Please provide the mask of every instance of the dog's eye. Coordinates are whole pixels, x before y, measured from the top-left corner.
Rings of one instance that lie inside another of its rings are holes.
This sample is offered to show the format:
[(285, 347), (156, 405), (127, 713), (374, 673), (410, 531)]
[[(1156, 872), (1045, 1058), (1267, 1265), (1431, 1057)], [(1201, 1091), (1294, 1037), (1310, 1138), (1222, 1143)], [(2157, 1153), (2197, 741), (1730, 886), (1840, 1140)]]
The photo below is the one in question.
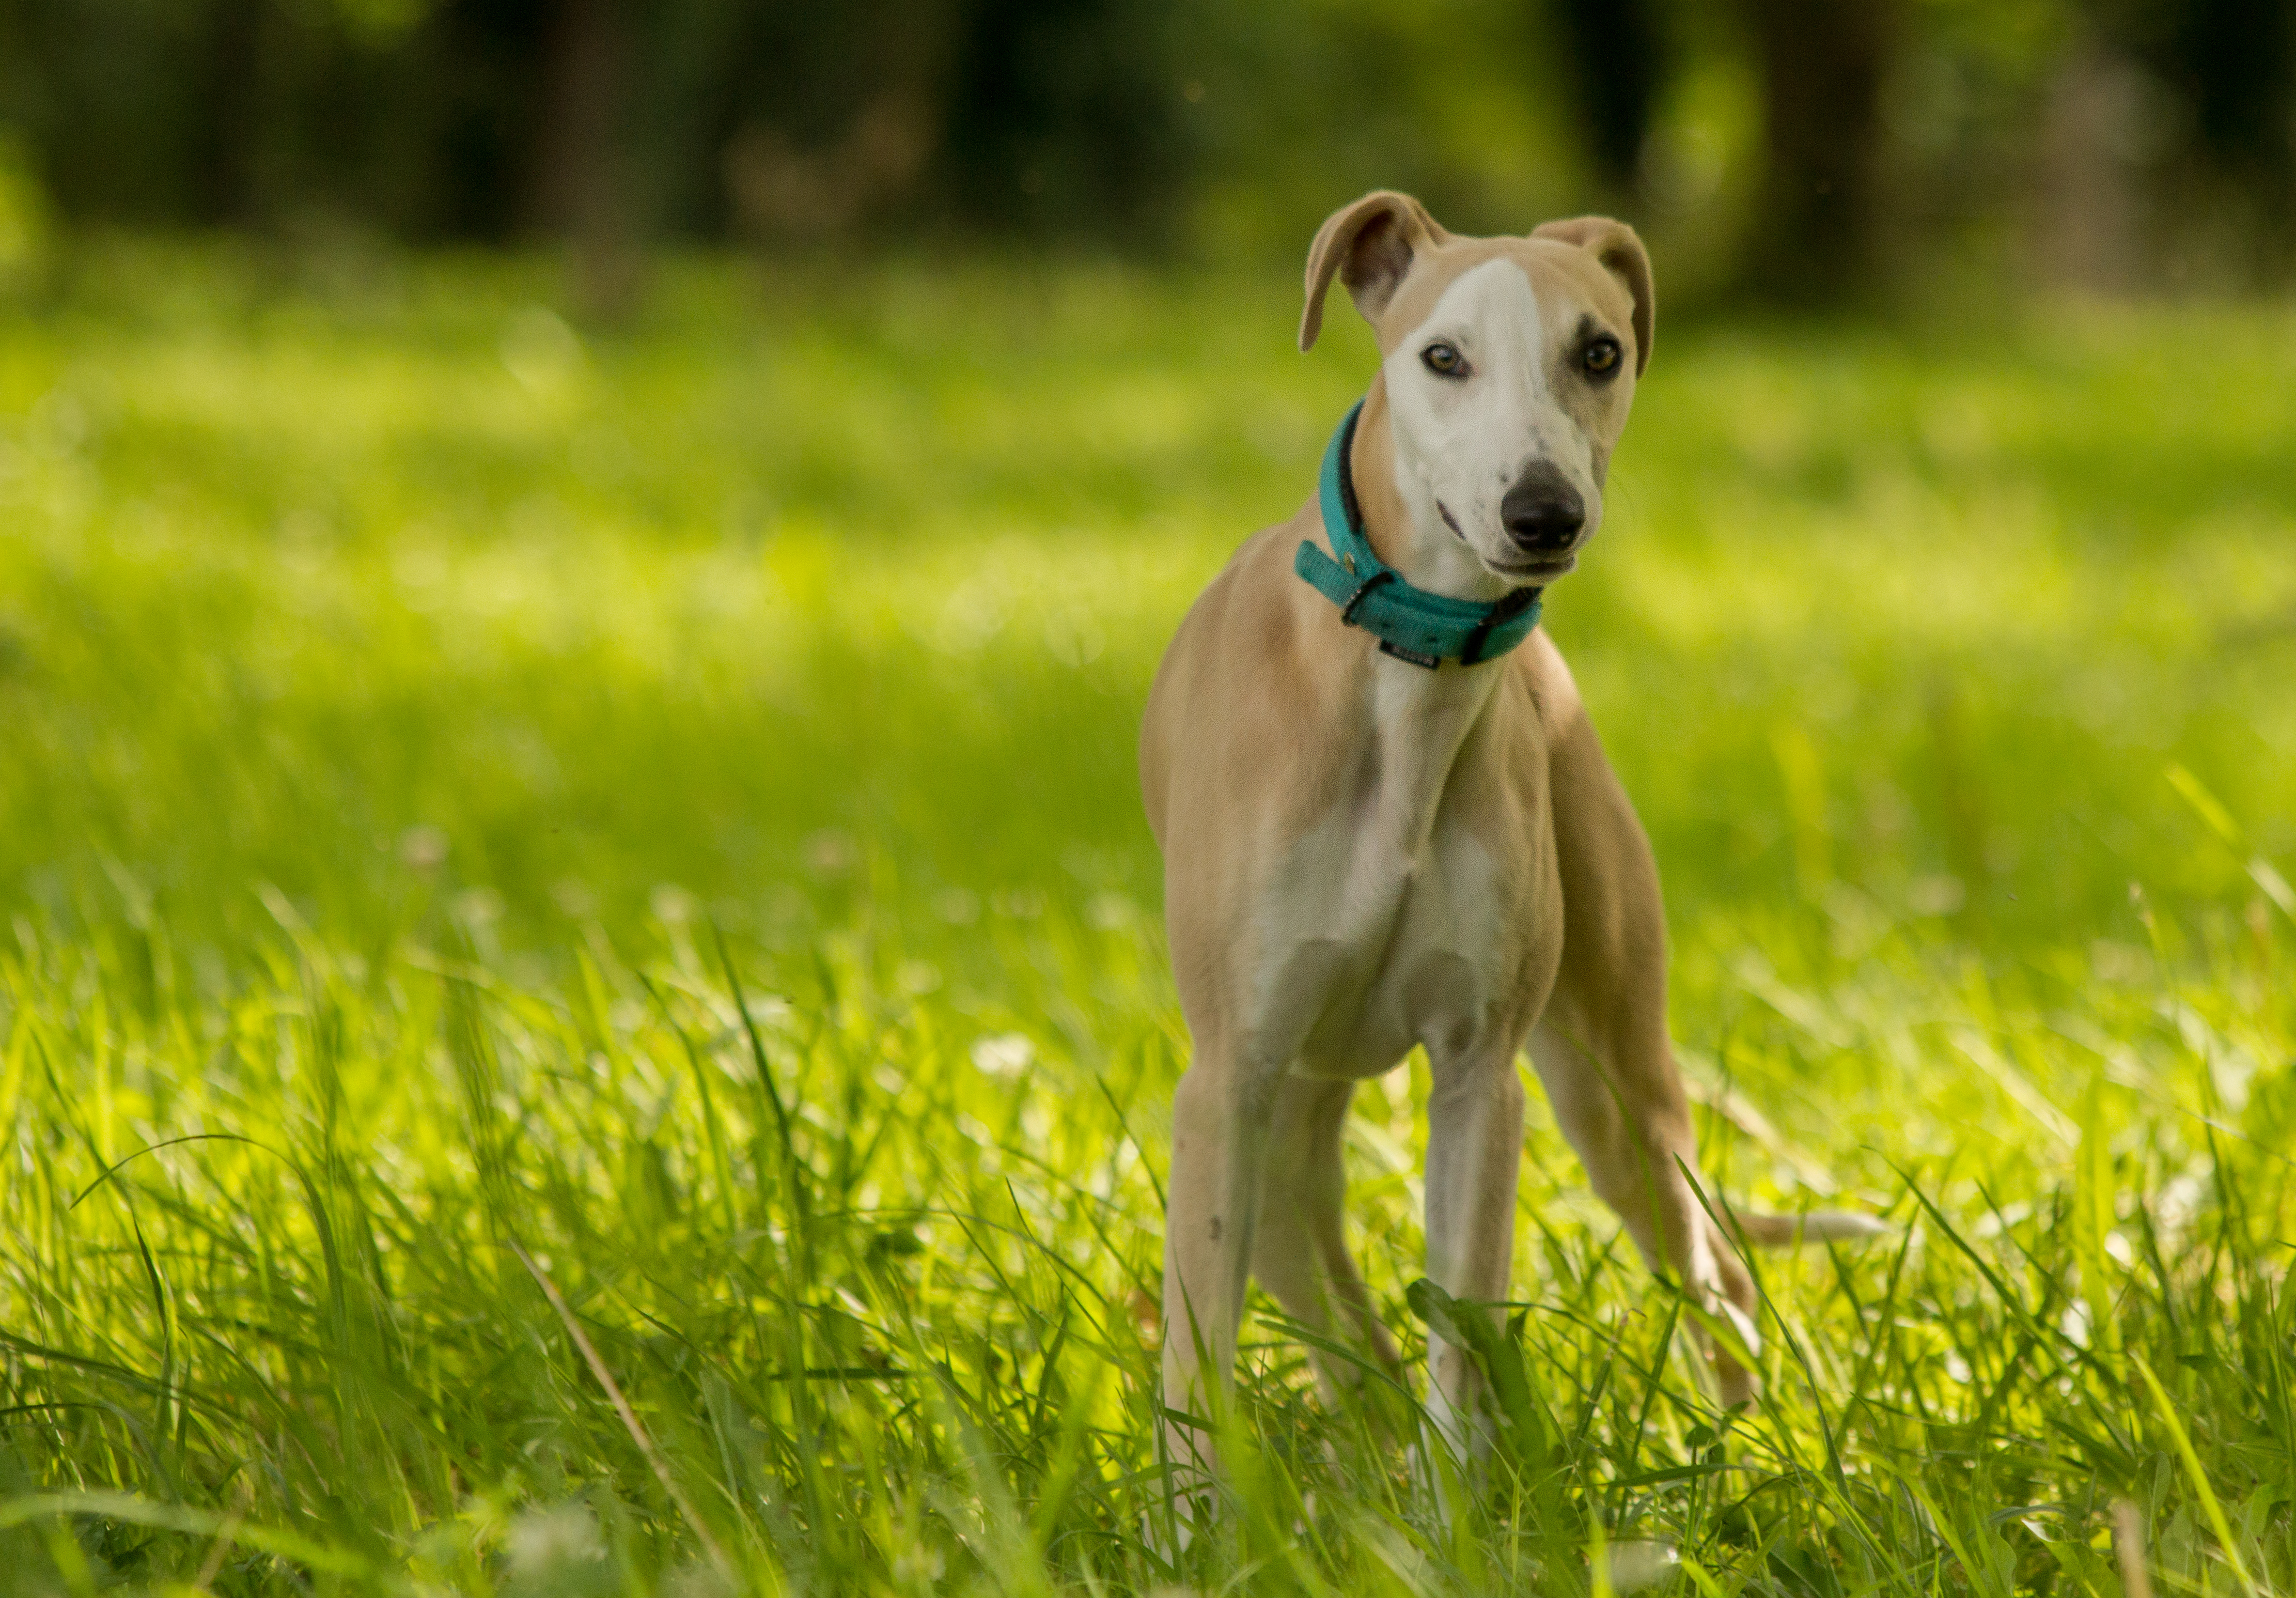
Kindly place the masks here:
[(1456, 348), (1446, 342), (1438, 342), (1428, 346), (1422, 353), (1423, 362), (1430, 371), (1445, 377), (1460, 377), (1466, 375), (1467, 366), (1464, 357)]
[(1622, 356), (1621, 347), (1617, 340), (1606, 335), (1592, 340), (1582, 353), (1582, 363), (1588, 373), (1598, 377), (1607, 375), (1617, 369)]

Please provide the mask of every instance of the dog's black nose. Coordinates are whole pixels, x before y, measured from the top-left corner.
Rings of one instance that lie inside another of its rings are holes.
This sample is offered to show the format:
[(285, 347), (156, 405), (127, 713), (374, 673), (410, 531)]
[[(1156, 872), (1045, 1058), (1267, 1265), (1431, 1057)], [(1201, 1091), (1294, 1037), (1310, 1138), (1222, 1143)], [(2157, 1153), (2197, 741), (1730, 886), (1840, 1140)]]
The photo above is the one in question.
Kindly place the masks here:
[(1500, 509), (1501, 520), (1513, 541), (1527, 551), (1540, 554), (1555, 554), (1568, 549), (1585, 523), (1585, 508), (1582, 498), (1553, 463), (1538, 462), (1529, 467), (1505, 496)]

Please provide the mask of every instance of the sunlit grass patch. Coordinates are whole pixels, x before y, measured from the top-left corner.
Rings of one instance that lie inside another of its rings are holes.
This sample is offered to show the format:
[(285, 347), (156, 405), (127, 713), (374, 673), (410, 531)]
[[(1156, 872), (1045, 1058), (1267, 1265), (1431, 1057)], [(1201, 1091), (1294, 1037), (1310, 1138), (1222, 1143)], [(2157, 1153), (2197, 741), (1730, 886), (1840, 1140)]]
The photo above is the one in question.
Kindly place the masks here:
[[(1675, 930), (1675, 1021), (1711, 1164), (1734, 1202), (1870, 1208), (1890, 1238), (1763, 1258), (1765, 1403), (1717, 1413), (1668, 1289), (1644, 1272), (1544, 1114), (1534, 1110), (1506, 1344), (1524, 1375), (1489, 1468), (1441, 1511), (1405, 1392), (1334, 1414), (1313, 1393), (1302, 1336), (1259, 1304), (1246, 1329), (1234, 1503), (1185, 1547), (1162, 1493), (1152, 1412), (1167, 1101), (1186, 1054), (1156, 921), (1160, 877), (1132, 785), (1137, 706), (1170, 627), (1239, 537), (1303, 500), (1324, 434), (1368, 365), (1359, 334), (1292, 354), (1291, 285), (967, 262), (818, 277), (671, 262), (638, 325), (577, 326), (534, 262), (409, 260), (346, 298), (187, 251), (94, 255), (70, 294), (0, 329), (0, 1590), (412, 1593), (1303, 1591), (2118, 1592), (2112, 1506), (2131, 1503), (2160, 1592), (2287, 1591), (2296, 1465), (2286, 1277), (2296, 1083), (2296, 696), (2282, 312), (2082, 313), (1956, 342), (1849, 330), (1666, 333), (1618, 465), (1611, 523), (1548, 613), (1659, 848)], [(1417, 1361), (1423, 1073), (1359, 1091), (1349, 1130), (1352, 1219), (1383, 1314)], [(521, 1252), (554, 1287), (631, 1411), (623, 1418)], [(2198, 340), (2222, 352), (2164, 402), (2156, 373)]]

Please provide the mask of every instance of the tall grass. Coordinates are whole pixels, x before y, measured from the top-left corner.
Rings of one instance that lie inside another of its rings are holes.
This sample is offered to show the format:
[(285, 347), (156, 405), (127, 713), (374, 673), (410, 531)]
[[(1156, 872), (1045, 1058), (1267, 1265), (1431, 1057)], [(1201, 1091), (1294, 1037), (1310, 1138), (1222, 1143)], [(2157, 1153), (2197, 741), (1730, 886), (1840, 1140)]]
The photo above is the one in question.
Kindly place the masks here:
[[(1868, 1206), (1894, 1224), (1882, 1242), (1763, 1256), (1765, 1398), (1723, 1415), (1701, 1382), (1678, 1301), (1636, 1263), (1546, 1119), (1534, 1111), (1493, 1459), (1447, 1483), (1424, 1468), (1411, 1389), (1332, 1413), (1313, 1396), (1306, 1338), (1261, 1302), (1250, 1315), (1224, 1512), (1183, 1536), (1155, 1455), (1156, 1297), (1168, 1090), (1185, 1060), (1129, 766), (1138, 702), (1170, 625), (1235, 539), (1305, 498), (1322, 436), (1368, 365), (1361, 339), (1290, 355), (1288, 285), (955, 263), (820, 279), (672, 262), (641, 326), (578, 332), (533, 263), (417, 259), (321, 283), (216, 251), (94, 251), (62, 296), (0, 324), (0, 1591), (295, 1594), (1390, 1592), (1975, 1593), (2284, 1593), (2295, 1583), (2296, 1412), (2290, 1388), (2296, 714), (2287, 316), (2268, 310), (2070, 314), (1964, 334), (1666, 330), (1619, 466), (1612, 524), (1548, 612), (1660, 848), (1676, 930), (1676, 1023), (1721, 1185), (1735, 1202)], [(1354, 1225), (1383, 1314), (1419, 1360), (1422, 1071), (1361, 1091), (1349, 1127)]]

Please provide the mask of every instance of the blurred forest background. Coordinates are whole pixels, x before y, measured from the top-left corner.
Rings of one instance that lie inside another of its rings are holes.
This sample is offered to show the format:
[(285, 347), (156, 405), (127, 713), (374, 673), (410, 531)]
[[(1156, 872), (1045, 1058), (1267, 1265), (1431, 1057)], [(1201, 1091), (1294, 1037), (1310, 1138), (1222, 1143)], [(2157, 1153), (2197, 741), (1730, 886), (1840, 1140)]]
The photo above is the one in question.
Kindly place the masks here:
[(1374, 184), (1413, 187), (1460, 229), (1518, 228), (1549, 214), (1599, 207), (1635, 219), (1667, 258), (1671, 301), (1822, 303), (2020, 287), (2238, 292), (2285, 278), (2296, 219), (2296, 6), (2284, 0), (1439, 0), (1409, 6), (1345, 0), (853, 0), (809, 6), (761, 0), (0, 0), (0, 264), (37, 276), (52, 241), (81, 227), (240, 229), (302, 245), (569, 240), (594, 309), (627, 301), (647, 249), (665, 243), (745, 241), (768, 251), (865, 251), (972, 241), (1202, 260), (1292, 255), (1335, 202)]

